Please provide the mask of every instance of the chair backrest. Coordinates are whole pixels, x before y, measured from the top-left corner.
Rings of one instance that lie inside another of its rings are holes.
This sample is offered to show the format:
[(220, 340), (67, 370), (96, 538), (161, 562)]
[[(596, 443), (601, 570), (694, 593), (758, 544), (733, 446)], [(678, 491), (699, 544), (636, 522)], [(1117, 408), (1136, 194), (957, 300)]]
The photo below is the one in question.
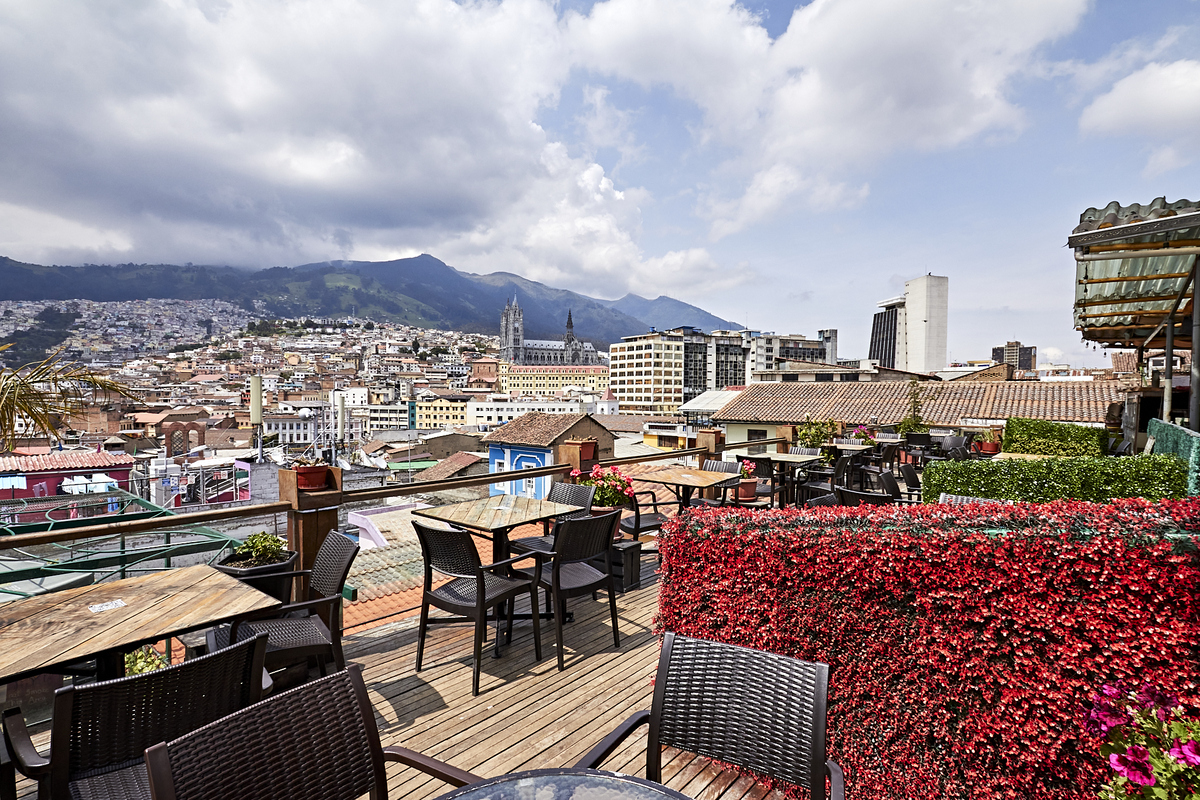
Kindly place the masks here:
[(746, 460), (750, 460), (755, 466), (753, 473), (754, 477), (762, 479), (770, 479), (774, 477), (775, 471), (773, 463), (769, 457), (761, 456), (751, 456)]
[(856, 438), (833, 438), (833, 443), (837, 445), (853, 445), (862, 444), (863, 442)]
[(1119, 444), (1116, 445), (1112, 452), (1112, 455), (1120, 456), (1129, 454), (1132, 448), (1132, 440), (1126, 438), (1121, 440)]
[(938, 502), (946, 504), (995, 503), (993, 504), (1013, 505), (1014, 501), (967, 496), (955, 495), (944, 493), (940, 493)]
[(878, 441), (891, 442), (899, 442), (902, 438), (900, 434), (896, 433), (879, 432), (875, 434), (874, 438)]
[(831, 485), (835, 485), (842, 481), (846, 471), (849, 467), (853, 459), (852, 455), (845, 455), (838, 458), (835, 464), (833, 477)]
[(590, 511), (594, 498), (596, 487), (562, 482), (555, 482), (546, 498), (550, 502), (576, 506)]
[(906, 486), (910, 490), (916, 490), (921, 488), (921, 482), (914, 466), (908, 463), (901, 463), (899, 467)]
[(452, 577), (475, 577), (482, 564), (478, 551), (469, 532), (454, 528), (447, 529), (428, 526), (414, 519), (412, 523), (421, 547), (425, 566), (426, 587), (428, 590), (433, 570)]
[(705, 471), (735, 473), (740, 473), (740, 463), (735, 461), (713, 460), (704, 460), (702, 470)]
[(956, 448), (964, 446), (965, 437), (959, 436), (946, 436), (941, 441), (940, 447), (943, 452), (948, 453)]
[(325, 597), (342, 594), (348, 573), (359, 550), (359, 545), (347, 536), (335, 530), (328, 533), (315, 556), (309, 582), (310, 593)]
[(900, 445), (897, 443), (889, 443), (882, 446), (880, 458), (880, 464), (890, 468), (893, 463)]
[(616, 532), (621, 512), (616, 511), (600, 515), (563, 520), (555, 524), (554, 560), (556, 564), (564, 563), (585, 562), (608, 554)]
[(146, 747), (181, 736), (260, 701), (267, 636), (266, 632), (212, 653), (162, 669), (108, 681), (64, 687), (55, 692), (51, 740), (51, 794), (55, 797), (70, 797), (68, 782), (84, 774), (99, 774), (125, 768), (140, 761)]
[(951, 459), (961, 461), (971, 459), (970, 451), (964, 446), (957, 446), (949, 451), (948, 455)]
[(791, 447), (788, 452), (793, 455), (804, 455), (817, 456), (821, 455), (821, 448)]
[(153, 800), (274, 800), (278, 798), (319, 798), (323, 800), (352, 800), (368, 793), (376, 800), (386, 800), (387, 788), (378, 730), (358, 665), (308, 683), (218, 720), (198, 730), (150, 748), (145, 755)]
[(842, 505), (848, 506), (871, 505), (890, 505), (893, 499), (889, 494), (853, 490), (835, 485), (834, 490)]
[(910, 432), (905, 435), (906, 444), (910, 446), (929, 446), (932, 442), (932, 436), (927, 432)]
[(763, 775), (807, 787), (812, 798), (825, 797), (826, 729), (828, 666), (738, 646), (702, 640), (666, 632), (655, 683), (647, 751), (647, 777), (653, 781), (661, 781), (661, 746), (672, 746), (752, 770)]
[(881, 488), (894, 499), (901, 499), (901, 494), (898, 483), (894, 475), (891, 471), (884, 470), (877, 475)]
[(805, 507), (834, 506), (840, 505), (836, 495), (831, 493), (811, 498), (805, 501)]

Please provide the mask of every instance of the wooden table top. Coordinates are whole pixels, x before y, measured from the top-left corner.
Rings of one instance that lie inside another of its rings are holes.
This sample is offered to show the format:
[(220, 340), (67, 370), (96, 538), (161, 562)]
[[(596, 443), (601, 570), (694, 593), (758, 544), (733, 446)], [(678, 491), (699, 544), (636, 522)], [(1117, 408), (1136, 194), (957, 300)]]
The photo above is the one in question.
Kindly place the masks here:
[(192, 630), (208, 627), (249, 613), (281, 607), (281, 602), (205, 564), (60, 591), (0, 604), (0, 683), (34, 674), (56, 665), (89, 658), (108, 651), (131, 648)]
[(784, 453), (768, 453), (764, 454), (773, 461), (797, 464), (805, 464), (820, 460), (822, 456), (816, 455), (808, 455)]
[(635, 480), (660, 483), (666, 485), (685, 486), (695, 488), (708, 488), (729, 479), (738, 479), (740, 474), (736, 473), (715, 472), (681, 467), (679, 468), (667, 468), (648, 473), (637, 475)]
[(875, 446), (867, 444), (842, 444), (826, 443), (825, 446), (832, 447), (836, 447), (837, 449), (852, 452), (858, 452), (871, 449)]
[(580, 510), (579, 506), (557, 503), (512, 495), (498, 495), (479, 500), (414, 510), (414, 515), (446, 522), (462, 527), (483, 531), (494, 532), (548, 519), (567, 513)]

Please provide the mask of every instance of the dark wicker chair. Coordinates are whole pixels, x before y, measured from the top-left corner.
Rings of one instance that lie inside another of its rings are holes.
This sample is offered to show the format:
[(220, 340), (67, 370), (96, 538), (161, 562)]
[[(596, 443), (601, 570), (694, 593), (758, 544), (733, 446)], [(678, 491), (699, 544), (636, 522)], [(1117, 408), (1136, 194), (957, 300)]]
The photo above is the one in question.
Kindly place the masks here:
[(862, 505), (890, 505), (893, 501), (892, 495), (886, 493), (854, 490), (845, 487), (835, 486), (834, 491), (838, 498), (840, 505), (854, 507)]
[(546, 553), (553, 552), (553, 538), (550, 523), (572, 518), (589, 516), (597, 487), (559, 482), (554, 483), (545, 500), (551, 502), (579, 506), (579, 511), (562, 514), (552, 520), (544, 520), (544, 536), (524, 537), (509, 541), (511, 553), (536, 551)]
[(906, 495), (900, 488), (898, 483), (894, 475), (891, 471), (884, 471), (879, 473), (877, 477), (881, 490), (892, 498), (892, 502), (896, 504), (910, 505), (920, 503), (920, 500)]
[(327, 660), (333, 660), (338, 669), (345, 669), (345, 663), (341, 643), (342, 628), (341, 617), (342, 594), (349, 570), (359, 550), (358, 544), (338, 531), (331, 531), (326, 536), (314, 559), (312, 569), (278, 574), (304, 579), (302, 593), (303, 601), (286, 604), (266, 617), (256, 617), (247, 622), (210, 629), (207, 637), (209, 650), (215, 650), (228, 645), (232, 634), (236, 641), (263, 633), (269, 634), (265, 667), (271, 672), (316, 657), (321, 674), (325, 674)]
[(940, 493), (938, 501), (939, 504), (950, 504), (955, 505), (977, 503), (989, 503), (1007, 505), (1013, 505), (1015, 501), (1011, 500), (996, 499), (968, 496), (955, 495), (946, 493)]
[(810, 498), (804, 502), (804, 507), (811, 507), (834, 506), (840, 505), (837, 496), (831, 493)]
[(740, 482), (740, 465), (737, 461), (732, 462), (721, 460), (704, 460), (701, 470), (713, 472), (723, 472), (733, 474), (737, 477), (715, 484), (713, 488), (720, 490), (720, 497), (713, 499), (696, 497), (691, 499), (690, 504), (693, 507), (707, 506), (712, 507), (724, 507), (728, 502), (728, 493), (731, 489), (736, 490)]
[(909, 494), (918, 497), (921, 495), (921, 480), (914, 466), (908, 463), (901, 463), (899, 467), (901, 475), (905, 483), (906, 489)]
[[(535, 551), (492, 564), (483, 565), (471, 535), (464, 530), (434, 528), (413, 520), (413, 525), (420, 543), (424, 560), (424, 588), (421, 604), (415, 671), (421, 671), (430, 605), (475, 623), (474, 637), (472, 695), (479, 695), (482, 647), (486, 631), (488, 611), (504, 604), (508, 605), (508, 622), (507, 641), (511, 643), (515, 598), (526, 593), (530, 599), (534, 632), (535, 658), (541, 660), (540, 623), (535, 583), (531, 579), (504, 574), (504, 568), (516, 562), (531, 559), (540, 567), (545, 554)], [(453, 579), (434, 588), (433, 575), (435, 571)], [(494, 652), (500, 653), (499, 621)]]
[[(547, 606), (553, 608), (555, 627), (558, 669), (565, 669), (562, 627), (567, 599), (592, 594), (601, 589), (608, 591), (614, 643), (619, 649), (620, 643), (617, 618), (615, 581), (612, 573), (611, 546), (620, 515), (619, 510), (599, 516), (566, 520), (556, 525), (555, 548), (550, 565), (537, 564), (533, 570), (517, 569), (522, 574), (527, 575), (547, 592)], [(601, 571), (587, 562), (602, 559), (606, 567)]]
[(807, 499), (822, 494), (833, 494), (835, 487), (844, 484), (853, 459), (849, 454), (838, 458), (835, 464), (833, 472), (828, 481), (816, 481), (810, 480), (799, 487), (804, 493)]
[(897, 451), (900, 447), (899, 443), (888, 443), (882, 445), (877, 453), (869, 454), (862, 469), (865, 474), (870, 475), (877, 479), (882, 472), (893, 470), (895, 464)]
[(927, 432), (910, 432), (905, 435), (905, 441), (903, 449), (911, 459), (921, 465), (933, 446), (932, 436)]
[[(660, 511), (660, 505), (662, 505), (653, 491), (635, 492), (631, 505), (633, 512), (633, 516), (620, 519), (620, 531), (636, 539), (647, 533), (659, 530), (670, 517)], [(645, 506), (637, 499), (649, 497), (649, 505), (652, 511), (646, 513), (641, 509)]]
[(787, 490), (787, 477), (785, 465), (781, 464), (779, 469), (767, 456), (748, 456), (747, 459), (756, 465), (753, 475), (757, 480), (755, 495), (757, 500), (766, 499), (769, 507), (773, 507), (776, 503), (779, 496), (785, 494)]
[(648, 724), (646, 778), (661, 783), (661, 748), (670, 746), (752, 770), (763, 775), (806, 787), (811, 799), (826, 798), (826, 776), (830, 777), (831, 799), (844, 799), (844, 780), (840, 766), (826, 758), (826, 718), (828, 666), (738, 646), (690, 638), (667, 631), (662, 645), (651, 710), (634, 714), (577, 763), (576, 767), (597, 768), (639, 727)]
[(142, 755), (147, 747), (185, 734), (261, 700), (266, 639), (264, 635), (167, 668), (108, 681), (60, 688), (55, 693), (49, 755), (37, 753), (18, 708), (4, 711), (5, 738), (12, 743), (15, 765), (27, 777), (38, 782), (38, 798), (109, 798), (119, 800), (151, 797)]
[(150, 747), (144, 757), (153, 800), (278, 800), (282, 798), (319, 798), (323, 800), (352, 800), (367, 794), (373, 800), (387, 800), (386, 762), (398, 762), (434, 776), (453, 786), (463, 786), (483, 778), (405, 748), (381, 746), (376, 720), (358, 665), (267, 699), (188, 734)]

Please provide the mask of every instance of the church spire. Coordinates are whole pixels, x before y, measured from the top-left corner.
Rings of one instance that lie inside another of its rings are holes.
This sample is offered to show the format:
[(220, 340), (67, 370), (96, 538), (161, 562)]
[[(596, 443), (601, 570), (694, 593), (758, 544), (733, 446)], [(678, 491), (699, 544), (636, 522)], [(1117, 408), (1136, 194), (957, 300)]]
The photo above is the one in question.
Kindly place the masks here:
[(571, 331), (573, 328), (572, 314), (569, 308), (567, 321), (566, 324), (566, 328)]

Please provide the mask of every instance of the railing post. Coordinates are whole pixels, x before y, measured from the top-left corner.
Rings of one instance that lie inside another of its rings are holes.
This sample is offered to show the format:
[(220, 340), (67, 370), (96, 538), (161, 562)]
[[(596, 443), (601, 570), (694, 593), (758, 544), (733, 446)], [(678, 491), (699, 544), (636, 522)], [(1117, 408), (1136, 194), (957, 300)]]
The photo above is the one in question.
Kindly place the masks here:
[(777, 453), (788, 453), (790, 448), (791, 444), (795, 442), (796, 434), (796, 427), (791, 425), (782, 425), (776, 427), (776, 431), (775, 438), (779, 438), (786, 439), (786, 442), (777, 443)]
[(722, 447), (726, 436), (723, 431), (716, 428), (698, 430), (696, 438), (696, 446), (707, 451), (698, 457), (698, 464), (702, 466), (705, 460), (717, 460), (721, 458)]
[(342, 469), (329, 466), (324, 489), (310, 491), (297, 489), (297, 472), (290, 470), (278, 470), (279, 498), (291, 506), (287, 513), (287, 532), (289, 548), (298, 552), (299, 569), (311, 569), (317, 552), (327, 534), (338, 527), (338, 511), (342, 501)]

